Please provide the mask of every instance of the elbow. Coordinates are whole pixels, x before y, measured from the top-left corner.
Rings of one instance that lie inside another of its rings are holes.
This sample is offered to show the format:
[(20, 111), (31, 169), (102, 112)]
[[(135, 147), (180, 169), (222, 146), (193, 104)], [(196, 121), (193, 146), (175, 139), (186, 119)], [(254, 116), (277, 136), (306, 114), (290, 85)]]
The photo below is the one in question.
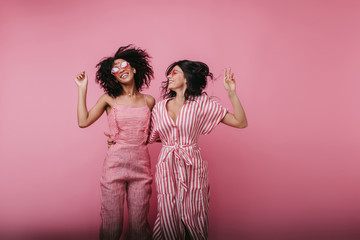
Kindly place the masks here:
[(85, 118), (78, 117), (77, 121), (78, 123), (79, 128), (85, 128), (91, 125), (91, 123), (87, 120), (89, 119)]
[(80, 121), (78, 124), (79, 128), (84, 128), (88, 127), (88, 124), (84, 123), (80, 123)]
[(243, 122), (239, 122), (236, 127), (242, 129), (247, 127), (248, 126), (248, 122), (246, 121), (241, 121)]
[(249, 123), (246, 123), (240, 126), (242, 127), (239, 128), (247, 128), (248, 124)]

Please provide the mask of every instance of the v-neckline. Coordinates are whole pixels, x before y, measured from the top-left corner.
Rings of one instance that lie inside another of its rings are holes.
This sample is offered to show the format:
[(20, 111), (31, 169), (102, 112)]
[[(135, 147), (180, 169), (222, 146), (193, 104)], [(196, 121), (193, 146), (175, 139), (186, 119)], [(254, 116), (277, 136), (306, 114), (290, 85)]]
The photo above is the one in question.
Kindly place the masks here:
[(168, 98), (170, 99), (166, 99), (165, 104), (165, 108), (166, 114), (171, 121), (176, 127), (177, 125), (177, 123), (180, 116), (185, 105), (187, 101), (186, 99), (185, 101), (181, 108), (180, 109), (179, 113), (175, 121), (173, 120), (169, 114), (168, 110), (167, 109), (167, 105), (168, 101), (173, 99), (175, 98)]

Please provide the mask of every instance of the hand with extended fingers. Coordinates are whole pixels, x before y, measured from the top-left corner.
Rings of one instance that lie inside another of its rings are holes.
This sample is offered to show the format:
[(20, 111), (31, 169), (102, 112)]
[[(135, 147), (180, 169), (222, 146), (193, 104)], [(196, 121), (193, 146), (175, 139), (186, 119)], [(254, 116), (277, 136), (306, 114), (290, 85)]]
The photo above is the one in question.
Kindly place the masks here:
[(231, 73), (231, 68), (225, 68), (224, 71), (224, 84), (225, 90), (229, 93), (227, 94), (235, 93), (236, 87), (235, 78), (234, 80), (234, 75), (235, 74)]
[(88, 78), (84, 70), (83, 72), (82, 72), (77, 75), (76, 74), (75, 81), (76, 83), (79, 88), (82, 88), (87, 86), (88, 82)]

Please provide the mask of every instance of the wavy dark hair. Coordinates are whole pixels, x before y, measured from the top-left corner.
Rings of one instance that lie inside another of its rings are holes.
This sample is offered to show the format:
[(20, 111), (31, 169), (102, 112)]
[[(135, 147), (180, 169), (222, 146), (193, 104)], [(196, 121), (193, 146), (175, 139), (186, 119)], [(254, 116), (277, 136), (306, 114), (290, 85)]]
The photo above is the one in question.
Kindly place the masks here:
[(96, 66), (98, 69), (96, 73), (96, 82), (99, 83), (106, 93), (115, 98), (123, 93), (123, 89), (121, 83), (111, 74), (111, 70), (116, 59), (122, 59), (127, 61), (132, 67), (136, 69), (136, 74), (134, 74), (135, 86), (138, 91), (142, 90), (143, 86), (149, 87), (150, 83), (153, 78), (153, 71), (152, 67), (149, 62), (150, 57), (148, 53), (144, 50), (137, 48), (132, 45), (128, 45), (119, 48), (113, 57), (108, 57), (99, 62)]
[[(206, 87), (208, 78), (213, 79), (213, 74), (209, 71), (209, 67), (205, 63), (197, 61), (184, 60), (180, 60), (171, 64), (166, 71), (166, 78), (170, 74), (172, 70), (175, 66), (179, 66), (182, 70), (186, 79), (187, 87), (184, 94), (186, 100), (191, 97), (198, 96), (204, 93), (203, 91)], [(168, 98), (172, 98), (176, 96), (176, 92), (168, 89), (168, 80), (162, 82), (161, 87), (162, 96), (164, 99)]]

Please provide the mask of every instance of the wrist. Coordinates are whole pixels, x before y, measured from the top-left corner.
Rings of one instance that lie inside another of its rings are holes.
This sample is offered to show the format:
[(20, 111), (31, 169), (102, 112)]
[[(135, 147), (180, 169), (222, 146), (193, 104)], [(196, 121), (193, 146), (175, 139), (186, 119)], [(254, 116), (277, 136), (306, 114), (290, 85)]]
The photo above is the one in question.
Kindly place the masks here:
[(87, 86), (86, 85), (84, 86), (78, 86), (78, 90), (81, 91), (86, 91), (87, 90)]
[(87, 91), (87, 88), (85, 87), (78, 87), (78, 93), (81, 95), (86, 95)]
[(236, 93), (236, 91), (228, 91), (227, 94), (228, 92), (228, 97), (231, 98), (237, 96)]

